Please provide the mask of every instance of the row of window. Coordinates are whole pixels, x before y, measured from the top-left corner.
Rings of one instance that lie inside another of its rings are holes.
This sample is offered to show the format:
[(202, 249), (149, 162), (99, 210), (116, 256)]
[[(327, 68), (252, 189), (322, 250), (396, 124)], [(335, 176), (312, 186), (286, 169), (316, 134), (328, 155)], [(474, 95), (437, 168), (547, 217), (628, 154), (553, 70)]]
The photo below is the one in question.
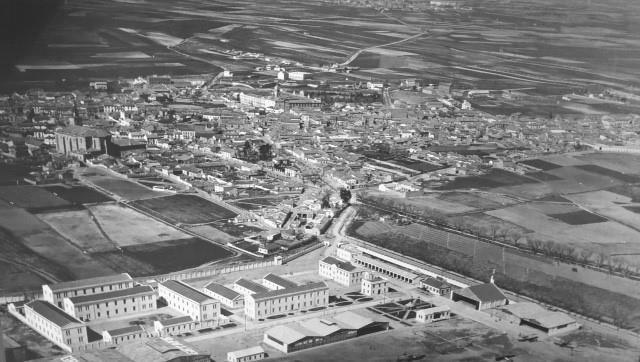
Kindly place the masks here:
[[(111, 285), (98, 287), (95, 287), (82, 289), (83, 293), (82, 295), (78, 293), (80, 290), (69, 291), (69, 292), (56, 293), (56, 296), (59, 300), (59, 298), (71, 296), (86, 295), (88, 294), (87, 290), (88, 290), (93, 293), (91, 294), (95, 294), (98, 292), (113, 291), (116, 284)], [(118, 282), (117, 287), (115, 290), (123, 289), (123, 283), (119, 283)], [(126, 283), (124, 287), (127, 287)], [(106, 291), (105, 288), (109, 288)], [(95, 290), (98, 289), (97, 291)]]

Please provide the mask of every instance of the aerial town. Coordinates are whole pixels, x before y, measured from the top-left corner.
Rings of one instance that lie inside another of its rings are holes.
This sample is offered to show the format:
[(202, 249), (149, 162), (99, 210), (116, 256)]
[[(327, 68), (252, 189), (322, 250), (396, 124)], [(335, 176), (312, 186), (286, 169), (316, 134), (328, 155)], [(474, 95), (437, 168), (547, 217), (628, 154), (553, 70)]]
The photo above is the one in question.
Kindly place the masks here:
[[(260, 6), (249, 0), (239, 3), (218, 1), (213, 9), (199, 2), (146, 13), (144, 1), (108, 5), (106, 12), (123, 15), (115, 23), (64, 42), (59, 34), (47, 35), (43, 59), (18, 62), (0, 89), (0, 361), (440, 361), (637, 361), (640, 354), (640, 79), (614, 77), (593, 59), (578, 62), (569, 55), (525, 56), (515, 50), (486, 51), (498, 36), (482, 32), (487, 44), (464, 42), (472, 31), (451, 19), (476, 16), (489, 22), (489, 3), (506, 12), (504, 5), (488, 1), (322, 1), (294, 5), (313, 18), (300, 21), (282, 0)], [(67, 1), (62, 5), (60, 35), (87, 24), (100, 2)], [(448, 42), (478, 56), (476, 65), (467, 65), (469, 54), (442, 61), (439, 42)], [(205, 27), (208, 33), (163, 29), (151, 25), (186, 17), (193, 28)], [(565, 34), (577, 43), (582, 31), (577, 24)], [(357, 26), (374, 35), (364, 40), (354, 34)], [(417, 51), (422, 41), (427, 42), (434, 54)], [(315, 33), (313, 21), (332, 25)], [(562, 78), (560, 70), (585, 75)], [(341, 20), (347, 12), (354, 12), (351, 21)], [(489, 57), (502, 60), (493, 69)], [(578, 7), (587, 15), (598, 10)], [(158, 17), (145, 22), (142, 14)]]

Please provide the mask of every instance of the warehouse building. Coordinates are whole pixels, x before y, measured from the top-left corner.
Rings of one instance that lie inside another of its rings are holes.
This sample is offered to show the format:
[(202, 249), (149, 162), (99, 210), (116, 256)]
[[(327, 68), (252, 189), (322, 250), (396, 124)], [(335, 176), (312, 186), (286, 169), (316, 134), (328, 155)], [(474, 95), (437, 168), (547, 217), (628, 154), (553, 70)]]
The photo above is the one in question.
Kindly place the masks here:
[(324, 307), (328, 304), (329, 296), (328, 286), (323, 282), (316, 282), (285, 289), (276, 290), (253, 294), (246, 296), (244, 310), (247, 317), (251, 319), (261, 319), (276, 315), (284, 314), (295, 311), (319, 307)]
[(244, 307), (244, 300), (243, 295), (231, 289), (224, 286), (224, 285), (213, 282), (211, 282), (202, 289), (203, 293), (219, 301), (223, 305), (231, 309), (240, 308)]
[(242, 362), (257, 361), (266, 358), (266, 354), (263, 348), (259, 346), (256, 346), (244, 349), (230, 352), (227, 353), (227, 362)]
[(501, 319), (505, 319), (515, 324), (520, 325), (527, 326), (543, 332), (548, 335), (555, 335), (575, 330), (581, 326), (572, 318), (566, 314), (561, 312), (550, 311), (536, 304), (527, 302), (520, 302), (502, 307), (497, 311)]
[(282, 352), (287, 353), (345, 340), (372, 333), (388, 329), (388, 322), (378, 322), (371, 319), (349, 311), (337, 315), (333, 317), (320, 319), (316, 318), (304, 321), (294, 325), (279, 325), (268, 330), (264, 333), (263, 342), (268, 345)]
[(35, 300), (24, 305), (24, 311), (26, 323), (40, 334), (63, 349), (70, 352), (83, 345), (88, 342), (87, 331), (85, 324), (49, 302), (40, 300)]
[(509, 300), (499, 288), (492, 283), (481, 284), (472, 286), (458, 290), (452, 292), (452, 299), (455, 303), (460, 301), (471, 305), (478, 310), (483, 310), (503, 306), (508, 304)]
[(158, 295), (165, 300), (169, 307), (189, 316), (197, 322), (200, 322), (203, 327), (207, 325), (203, 322), (216, 320), (220, 314), (220, 302), (182, 282), (173, 280), (170, 280), (158, 285)]
[(420, 288), (428, 291), (433, 294), (448, 297), (451, 295), (452, 287), (449, 283), (439, 279), (431, 277), (428, 277), (420, 280)]
[(200, 350), (184, 341), (180, 341), (170, 337), (159, 337), (143, 341), (133, 343), (123, 344), (117, 347), (116, 351), (123, 355), (129, 359), (138, 362), (211, 362), (210, 354)]
[(42, 287), (43, 291), (43, 299), (63, 309), (63, 298), (68, 297), (96, 294), (116, 290), (130, 288), (134, 286), (134, 282), (130, 275), (126, 273), (113, 275), (58, 283), (49, 285), (45, 283)]
[(329, 256), (319, 261), (319, 275), (322, 277), (327, 278), (347, 287), (360, 286), (365, 271), (357, 267), (348, 262)]
[(262, 284), (266, 287), (271, 290), (277, 290), (290, 288), (294, 288), (298, 286), (297, 284), (293, 282), (274, 274), (270, 273), (264, 276), (262, 280)]
[(247, 279), (239, 278), (233, 285), (233, 290), (245, 296), (245, 299), (248, 295), (267, 292), (270, 290), (268, 288), (262, 285)]
[(121, 289), (103, 293), (64, 298), (63, 303), (65, 311), (69, 314), (83, 321), (106, 319), (143, 312), (156, 309), (156, 295), (154, 290), (149, 286), (144, 286), (140, 285), (131, 288)]
[(443, 320), (450, 319), (450, 314), (451, 314), (449, 306), (437, 306), (435, 307), (427, 308), (416, 311), (416, 320), (422, 323), (431, 323)]

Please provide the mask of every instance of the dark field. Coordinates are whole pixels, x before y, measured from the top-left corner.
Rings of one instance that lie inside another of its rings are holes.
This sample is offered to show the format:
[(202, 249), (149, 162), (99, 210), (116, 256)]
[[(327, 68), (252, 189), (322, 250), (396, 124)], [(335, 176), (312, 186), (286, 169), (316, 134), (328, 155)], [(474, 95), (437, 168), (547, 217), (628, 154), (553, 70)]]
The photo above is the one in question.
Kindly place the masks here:
[(195, 224), (206, 223), (234, 218), (237, 214), (234, 212), (198, 196), (192, 195), (180, 195), (175, 195), (144, 200), (139, 200), (132, 203), (134, 206), (139, 208), (172, 223)]
[(107, 177), (93, 178), (90, 177), (90, 181), (96, 185), (116, 195), (125, 199), (133, 200), (161, 196), (165, 194), (157, 192), (133, 182), (121, 179), (105, 176)]
[(227, 258), (233, 255), (233, 253), (217, 245), (198, 238), (186, 239), (123, 247), (122, 252), (118, 251), (91, 254), (96, 258), (119, 272), (129, 272), (133, 276), (147, 276), (161, 274), (199, 266), (211, 262)]
[(559, 177), (542, 171), (541, 172), (537, 172), (529, 173), (526, 175), (535, 179), (543, 182), (548, 181), (559, 181), (563, 179)]
[(56, 194), (63, 199), (74, 204), (80, 204), (97, 203), (113, 201), (112, 199), (90, 188), (83, 186), (75, 186), (71, 187), (61, 186), (48, 186), (44, 189)]
[(61, 209), (71, 206), (71, 203), (61, 198), (57, 197), (43, 188), (35, 186), (6, 186), (0, 187), (0, 198), (19, 207), (34, 211), (57, 209)]
[(574, 167), (576, 167), (589, 172), (613, 178), (626, 183), (635, 183), (640, 182), (640, 176), (634, 175), (626, 174), (600, 166), (591, 164), (585, 165), (578, 165)]
[(562, 167), (560, 166), (550, 162), (538, 159), (533, 159), (531, 160), (526, 160), (519, 163), (521, 163), (529, 166), (534, 167), (543, 171), (550, 170), (552, 169)]
[(397, 159), (394, 159), (389, 162), (412, 169), (416, 171), (423, 172), (429, 172), (441, 169), (446, 167), (441, 165), (429, 163), (427, 162), (415, 160), (407, 158), (401, 158)]
[(472, 188), (484, 189), (498, 187), (520, 185), (530, 183), (536, 183), (537, 181), (523, 176), (502, 170), (496, 169), (492, 169), (486, 175), (465, 177), (459, 177), (452, 181), (438, 188), (441, 190), (450, 190)]
[(609, 221), (607, 219), (583, 210), (578, 211), (560, 214), (550, 214), (550, 216), (571, 225), (579, 225), (597, 223)]

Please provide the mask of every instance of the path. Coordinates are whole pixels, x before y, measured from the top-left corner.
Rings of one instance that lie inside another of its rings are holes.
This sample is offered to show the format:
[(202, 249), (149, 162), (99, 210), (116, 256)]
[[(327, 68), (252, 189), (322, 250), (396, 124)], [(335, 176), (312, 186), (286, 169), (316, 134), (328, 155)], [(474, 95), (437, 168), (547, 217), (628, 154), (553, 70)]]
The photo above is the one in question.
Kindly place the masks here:
[(347, 66), (357, 58), (360, 54), (364, 52), (372, 49), (386, 47), (414, 40), (418, 38), (428, 34), (427, 32), (422, 32), (403, 39), (388, 43), (380, 45), (372, 46), (361, 49), (357, 51), (344, 62), (339, 64), (339, 66)]

